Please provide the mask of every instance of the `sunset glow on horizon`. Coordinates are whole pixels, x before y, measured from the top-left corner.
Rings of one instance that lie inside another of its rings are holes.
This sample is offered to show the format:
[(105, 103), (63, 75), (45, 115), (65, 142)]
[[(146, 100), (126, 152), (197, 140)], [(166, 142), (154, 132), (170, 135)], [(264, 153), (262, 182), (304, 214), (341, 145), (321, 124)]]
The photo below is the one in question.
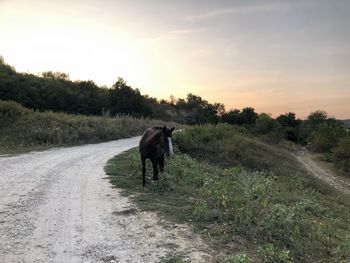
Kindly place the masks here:
[(350, 6), (350, 1), (327, 1), (323, 0), (297, 1), (277, 1), (273, 0), (259, 1), (228, 0), (214, 1), (204, 0), (172, 1), (156, 0), (142, 1), (138, 0), (124, 1), (118, 0), (84, 1), (0, 0), (0, 55), (18, 71), (37, 74), (44, 71), (58, 71), (68, 73), (72, 80), (93, 80), (99, 85), (111, 86), (121, 76), (128, 84), (153, 97), (168, 99), (170, 95), (183, 98), (189, 93), (194, 93), (211, 102), (223, 102), (227, 109), (252, 106), (258, 112), (270, 113), (274, 116), (287, 112), (295, 112), (299, 118), (304, 118), (311, 112), (319, 109), (327, 111), (329, 115), (341, 119), (350, 118)]

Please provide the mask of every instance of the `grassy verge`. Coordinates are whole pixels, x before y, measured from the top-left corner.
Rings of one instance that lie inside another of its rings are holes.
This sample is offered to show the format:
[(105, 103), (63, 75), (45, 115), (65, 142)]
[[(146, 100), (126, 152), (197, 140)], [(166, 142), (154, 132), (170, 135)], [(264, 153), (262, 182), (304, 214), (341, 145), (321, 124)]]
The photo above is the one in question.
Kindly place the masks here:
[[(141, 188), (140, 163), (137, 151), (133, 150), (112, 159), (105, 168), (111, 178), (111, 182), (117, 187), (124, 189), (124, 194), (131, 196), (142, 209), (155, 211), (172, 221), (190, 223), (218, 251), (217, 262), (250, 262), (254, 261), (271, 262), (347, 262), (350, 258), (350, 208), (321, 193), (303, 176), (299, 176), (300, 168), (290, 166), (297, 165), (281, 153), (285, 150), (276, 153), (275, 146), (265, 145), (234, 128), (220, 125), (215, 127), (210, 126), (187, 129), (185, 132), (177, 134), (175, 140), (178, 147), (187, 154), (179, 153), (177, 157), (166, 164), (166, 170), (157, 182), (149, 183), (145, 188)], [(240, 154), (230, 156), (239, 142), (245, 145), (238, 148)], [(247, 155), (248, 148), (257, 149), (257, 153)], [(203, 154), (203, 148), (213, 154)], [(151, 170), (149, 166), (148, 173), (150, 182)]]
[(95, 143), (123, 138), (140, 135), (146, 128), (157, 125), (171, 125), (179, 127), (178, 124), (149, 119), (135, 118), (126, 116), (114, 117), (97, 117), (48, 112), (38, 112), (27, 109), (14, 102), (10, 102), (0, 101), (0, 154), (17, 153), (32, 150), (45, 149), (53, 147), (77, 145), (89, 143)]

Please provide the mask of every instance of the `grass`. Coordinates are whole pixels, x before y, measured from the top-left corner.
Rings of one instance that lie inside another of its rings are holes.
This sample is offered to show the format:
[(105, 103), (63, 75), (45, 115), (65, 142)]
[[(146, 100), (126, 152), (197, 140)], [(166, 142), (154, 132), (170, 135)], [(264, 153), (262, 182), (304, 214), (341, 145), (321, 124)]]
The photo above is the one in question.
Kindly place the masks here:
[[(267, 145), (249, 136), (243, 131), (231, 126), (219, 125), (189, 128), (184, 132), (176, 134), (175, 139), (177, 147), (187, 154), (179, 153), (176, 158), (166, 163), (166, 170), (155, 183), (151, 181), (151, 170), (148, 166), (148, 185), (143, 189), (141, 185), (141, 168), (137, 150), (132, 150), (109, 161), (106, 170), (115, 186), (122, 189), (124, 194), (130, 196), (142, 210), (155, 211), (169, 220), (181, 223), (189, 223), (218, 251), (217, 262), (249, 262), (253, 261), (270, 262), (347, 262), (350, 258), (350, 208), (319, 192), (304, 176), (299, 176), (302, 170), (289, 158), (284, 149), (280, 149), (276, 146)], [(252, 150), (247, 148), (257, 149), (256, 153), (248, 155)], [(204, 155), (202, 149), (208, 150), (211, 154)]]
[(137, 209), (133, 208), (131, 208), (124, 210), (120, 211), (116, 211), (111, 214), (115, 215), (123, 215), (125, 216), (135, 214), (137, 213)]
[(0, 101), (0, 154), (16, 153), (55, 147), (77, 145), (102, 142), (139, 135), (148, 127), (163, 125), (172, 125), (178, 127), (180, 125), (173, 123), (166, 123), (162, 121), (125, 116), (111, 117), (99, 117), (76, 115), (71, 115), (63, 113), (43, 112), (38, 112), (27, 109), (14, 102)]

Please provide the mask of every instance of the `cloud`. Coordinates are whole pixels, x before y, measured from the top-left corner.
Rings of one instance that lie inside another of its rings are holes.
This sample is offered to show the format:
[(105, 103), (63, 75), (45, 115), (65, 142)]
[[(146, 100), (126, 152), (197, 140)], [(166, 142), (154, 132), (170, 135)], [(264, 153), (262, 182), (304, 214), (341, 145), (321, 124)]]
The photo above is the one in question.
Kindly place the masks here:
[(183, 29), (178, 29), (170, 30), (166, 31), (150, 38), (153, 40), (159, 40), (176, 37), (180, 37), (185, 35), (197, 33), (203, 32), (208, 30), (208, 28), (181, 28)]
[(233, 13), (236, 10), (233, 8), (229, 8), (225, 9), (217, 10), (210, 12), (198, 15), (190, 16), (185, 18), (186, 20), (193, 21), (203, 20), (208, 18), (212, 18), (212, 17), (224, 15)]
[(236, 15), (245, 14), (249, 14), (262, 12), (266, 12), (278, 10), (287, 6), (284, 4), (266, 4), (260, 5), (262, 4), (257, 4), (255, 5), (249, 5), (232, 7), (214, 10), (209, 12), (185, 17), (185, 20), (190, 21), (198, 21), (226, 15), (233, 14), (238, 14)]
[(167, 34), (172, 34), (181, 35), (193, 33), (202, 32), (207, 30), (207, 28), (191, 28), (187, 29), (181, 29), (168, 31)]

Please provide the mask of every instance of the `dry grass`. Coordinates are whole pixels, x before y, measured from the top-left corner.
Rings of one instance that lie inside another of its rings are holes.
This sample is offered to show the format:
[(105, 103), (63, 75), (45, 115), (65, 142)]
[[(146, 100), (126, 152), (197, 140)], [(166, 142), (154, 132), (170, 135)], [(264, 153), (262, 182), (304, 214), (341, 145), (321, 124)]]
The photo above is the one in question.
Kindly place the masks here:
[(179, 124), (144, 118), (134, 118), (129, 116), (107, 117), (103, 117), (76, 115), (71, 115), (63, 113), (43, 112), (38, 112), (27, 109), (14, 102), (10, 102), (0, 101), (0, 154), (23, 152), (35, 149), (43, 149), (53, 147), (77, 145), (89, 143), (95, 143), (113, 140), (139, 135), (148, 127), (163, 125), (170, 125), (179, 127)]

